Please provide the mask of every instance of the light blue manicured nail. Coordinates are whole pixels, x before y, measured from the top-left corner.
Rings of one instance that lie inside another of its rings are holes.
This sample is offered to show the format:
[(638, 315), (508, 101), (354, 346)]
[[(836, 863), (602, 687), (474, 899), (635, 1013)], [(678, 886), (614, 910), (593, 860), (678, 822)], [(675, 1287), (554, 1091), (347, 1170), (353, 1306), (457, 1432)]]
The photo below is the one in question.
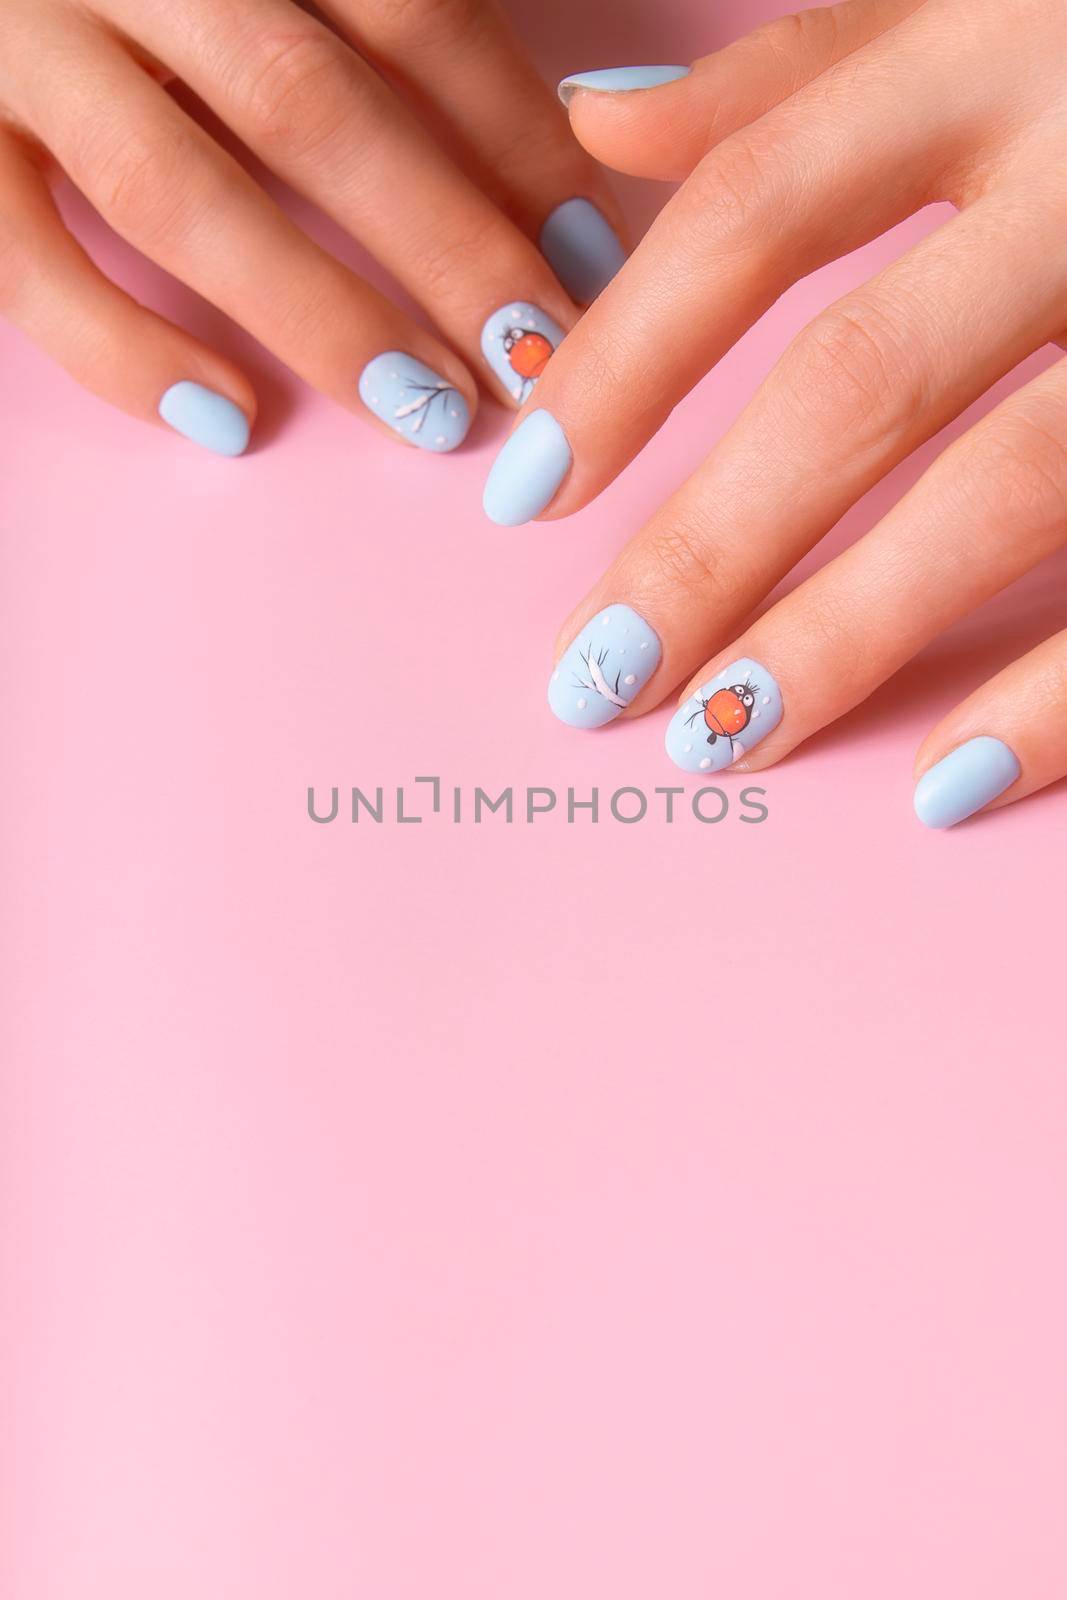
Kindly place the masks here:
[(482, 352), (492, 371), (515, 401), (521, 405), (528, 397), (551, 355), (564, 338), (563, 329), (550, 317), (533, 304), (513, 300), (501, 307), (488, 318), (483, 327), (481, 337)]
[(560, 82), (557, 93), (564, 105), (568, 105), (578, 89), (615, 93), (652, 88), (676, 81), (690, 73), (691, 67), (675, 65), (641, 65), (594, 70), (570, 75)]
[(967, 741), (941, 760), (919, 779), (914, 796), (915, 813), (926, 826), (937, 829), (949, 828), (970, 816), (999, 796), (1020, 776), (1021, 766), (1013, 751), (998, 738), (980, 736)]
[(571, 464), (572, 454), (564, 432), (556, 420), (546, 410), (536, 410), (526, 416), (504, 444), (491, 469), (484, 490), (483, 507), (490, 520), (502, 526), (518, 526), (536, 516), (550, 503)]
[(617, 604), (600, 611), (580, 632), (552, 672), (548, 688), (548, 703), (558, 719), (573, 727), (587, 729), (599, 727), (616, 718), (641, 690), (659, 663), (662, 649), (657, 635), (641, 616), (625, 605)]
[(562, 203), (548, 217), (539, 235), (539, 247), (563, 286), (575, 301), (584, 304), (592, 301), (620, 269), (626, 258), (622, 244), (601, 211), (586, 198), (573, 198)]
[(747, 657), (730, 664), (685, 701), (666, 728), (666, 752), (677, 765), (688, 772), (718, 771), (739, 760), (778, 725), (783, 713), (781, 692), (768, 670)]
[(433, 452), (447, 452), (457, 447), (465, 437), (470, 423), (469, 409), (463, 395), (425, 364), (407, 353), (392, 350), (373, 358), (364, 369), (359, 380), (359, 393), (365, 405), (399, 435), (421, 448)]
[(249, 443), (250, 429), (248, 419), (240, 408), (226, 397), (192, 381), (183, 380), (170, 387), (159, 402), (158, 413), (167, 424), (184, 437), (214, 452), (228, 456), (237, 456), (243, 453)]

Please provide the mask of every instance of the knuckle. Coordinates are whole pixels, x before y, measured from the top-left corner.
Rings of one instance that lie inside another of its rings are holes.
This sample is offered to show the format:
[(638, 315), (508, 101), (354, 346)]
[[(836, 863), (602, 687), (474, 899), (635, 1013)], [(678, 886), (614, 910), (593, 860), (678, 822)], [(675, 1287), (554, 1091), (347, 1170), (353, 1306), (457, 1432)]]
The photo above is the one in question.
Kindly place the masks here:
[(1006, 524), (1014, 537), (1042, 541), (1054, 530), (1060, 536), (1067, 527), (1067, 413), (1051, 414), (1049, 406), (1030, 406), (1024, 401), (995, 417), (990, 424), (977, 431), (967, 442), (959, 476), (990, 514), (998, 537)]
[(726, 572), (716, 557), (716, 542), (701, 519), (690, 514), (674, 511), (667, 520), (656, 525), (646, 536), (644, 555), (654, 585), (668, 595), (686, 594), (705, 606), (721, 592)]
[(828, 580), (802, 586), (790, 600), (797, 608), (790, 625), (812, 644), (813, 655), (833, 664), (834, 695), (851, 705), (858, 703), (880, 676), (876, 651), (864, 628), (866, 608), (857, 606), (852, 592), (841, 592)]
[(378, 37), (394, 41), (411, 41), (422, 47), (433, 46), (441, 42), (453, 42), (459, 33), (466, 34), (483, 26), (491, 13), (481, 0), (367, 0), (364, 24)]
[(769, 22), (756, 30), (754, 38), (778, 66), (786, 69), (797, 83), (808, 80), (813, 68), (816, 72), (836, 59), (840, 29), (837, 11), (833, 6), (819, 6), (811, 9), (782, 16)]
[(91, 177), (89, 186), (104, 215), (119, 232), (147, 245), (181, 230), (190, 205), (190, 176), (198, 150), (196, 137), (178, 124), (162, 123), (156, 127), (140, 126), (90, 131), (77, 158), (77, 166)]
[(344, 269), (339, 266), (302, 283), (283, 282), (267, 302), (266, 313), (274, 343), (279, 350), (308, 352), (322, 349), (323, 331), (337, 327), (339, 323), (339, 308), (343, 310), (345, 303), (346, 285)]
[(836, 438), (846, 437), (854, 449), (879, 442), (907, 428), (925, 404), (926, 392), (922, 366), (891, 312), (871, 301), (854, 300), (829, 309), (801, 333), (783, 359), (782, 378), (792, 403), (807, 423)]
[(430, 215), (427, 220), (436, 226), (421, 230), (409, 249), (411, 258), (419, 261), (419, 297), (426, 303), (455, 302), (459, 296), (473, 293), (477, 287), (470, 282), (472, 263), (491, 261), (500, 254), (499, 218), (490, 213), (479, 220), (448, 231), (438, 232), (441, 217)]
[(728, 138), (704, 157), (685, 186), (685, 215), (681, 219), (684, 231), (700, 254), (747, 245), (770, 227), (769, 192), (771, 188), (771, 170), (760, 158), (756, 142), (746, 133)]
[(277, 34), (261, 43), (239, 91), (243, 115), (258, 145), (283, 152), (288, 160), (310, 155), (340, 128), (350, 96), (351, 56), (342, 42), (324, 29), (308, 27)]

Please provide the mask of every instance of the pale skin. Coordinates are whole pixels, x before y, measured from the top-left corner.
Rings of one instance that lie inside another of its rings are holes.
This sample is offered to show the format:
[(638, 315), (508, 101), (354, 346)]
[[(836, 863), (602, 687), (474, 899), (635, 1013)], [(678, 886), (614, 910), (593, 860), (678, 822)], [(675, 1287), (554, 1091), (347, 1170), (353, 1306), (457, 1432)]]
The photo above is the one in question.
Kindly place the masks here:
[[(247, 377), (221, 354), (140, 305), (104, 277), (64, 227), (50, 192), (64, 172), (129, 243), (228, 313), (316, 388), (396, 439), (361, 403), (356, 382), (366, 362), (383, 350), (406, 350), (457, 387), (474, 411), (477, 371), (498, 400), (515, 403), (482, 362), (478, 339), (485, 317), (510, 298), (532, 301), (567, 329), (579, 314), (535, 245), (538, 230), (555, 206), (572, 197), (588, 197), (618, 229), (618, 210), (599, 167), (572, 138), (563, 109), (518, 47), (493, 0), (320, 0), (317, 17), (289, 0), (4, 0), (0, 10), (0, 309), (88, 389), (157, 427), (159, 398), (176, 379), (196, 381), (232, 401), (254, 422), (256, 399)], [(358, 239), (432, 318), (440, 335), (428, 332), (302, 232), (228, 151), (166, 91), (173, 78), (181, 79), (260, 159)]]
[[(567, 432), (574, 464), (545, 515), (565, 517), (591, 501), (653, 435), (674, 405), (789, 284), (937, 198), (955, 202), (960, 215), (808, 326), (703, 465), (634, 539), (560, 632), (561, 651), (599, 608), (621, 600), (647, 618), (664, 645), (661, 665), (626, 715), (644, 713), (681, 686), (686, 694), (738, 656), (764, 662), (783, 691), (784, 719), (744, 760), (761, 770), (861, 701), (939, 631), (1064, 544), (1067, 533), (1067, 364), (1055, 365), (954, 443), (878, 527), (738, 635), (765, 595), (872, 484), (1067, 323), (1067, 10), (1060, 0), (856, 0), (787, 17), (698, 62), (687, 79), (623, 95), (578, 89), (564, 118), (487, 0), (322, 0), (323, 22), (289, 0), (5, 0), (0, 12), (0, 309), (92, 391), (157, 427), (159, 395), (180, 376), (224, 394), (254, 420), (255, 395), (241, 370), (107, 281), (62, 225), (50, 191), (64, 170), (123, 237), (236, 319), (313, 385), (378, 428), (358, 398), (358, 372), (382, 348), (404, 348), (453, 383), (474, 409), (479, 330), (488, 309), (521, 296), (572, 330), (524, 409), (548, 409)], [(1009, 738), (1022, 774), (994, 804), (1005, 805), (1067, 773), (1067, 633), (1047, 642), (970, 696), (925, 741), (917, 773), (977, 733)], [(619, 226), (598, 164), (682, 183), (631, 260), (581, 320), (533, 243), (539, 223), (564, 198), (587, 195)], [(438, 338), (313, 243), (163, 86), (179, 77), (264, 161), (356, 236), (435, 319)]]
[[(737, 629), (792, 567), (874, 483), (1030, 353), (1061, 337), (1067, 322), (1067, 10), (1060, 0), (853, 0), (777, 21), (696, 64), (688, 78), (627, 94), (578, 89), (568, 107), (577, 138), (607, 167), (683, 182), (636, 251), (561, 347), (525, 410), (547, 409), (566, 432), (574, 463), (544, 515), (564, 518), (590, 502), (644, 446), (679, 400), (792, 281), (867, 241), (932, 200), (953, 201), (960, 214), (807, 326), (700, 468), (635, 536), (560, 631), (558, 656), (601, 608), (623, 601), (654, 627), (664, 647), (661, 665), (625, 715), (639, 715), (680, 689), (679, 703), (738, 657), (765, 663), (781, 688), (786, 713), (775, 731), (743, 758), (745, 771), (763, 770), (862, 700), (938, 633), (1067, 542), (1067, 362), (1058, 362), (992, 411), (945, 452), (880, 524), (738, 634)], [(994, 805), (1009, 804), (1067, 774), (1067, 633), (1062, 633), (979, 688), (929, 735), (918, 755), (917, 776), (974, 734), (1008, 740), (1023, 770)]]

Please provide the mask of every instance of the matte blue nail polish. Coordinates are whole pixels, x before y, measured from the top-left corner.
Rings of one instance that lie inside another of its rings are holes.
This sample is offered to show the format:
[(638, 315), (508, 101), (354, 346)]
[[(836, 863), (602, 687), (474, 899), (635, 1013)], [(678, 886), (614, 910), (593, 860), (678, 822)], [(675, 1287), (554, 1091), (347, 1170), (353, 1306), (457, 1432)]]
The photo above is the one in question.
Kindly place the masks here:
[(557, 93), (564, 105), (568, 105), (578, 89), (615, 93), (652, 88), (676, 81), (690, 73), (691, 67), (675, 65), (638, 65), (587, 71), (570, 75), (560, 82)]
[(529, 302), (513, 301), (501, 307), (486, 320), (481, 335), (482, 352), (490, 368), (512, 398), (520, 405), (527, 399), (553, 352), (564, 339), (564, 331), (551, 317)]
[(988, 736), (980, 736), (967, 741), (937, 763), (920, 778), (915, 789), (914, 804), (917, 816), (928, 827), (938, 829), (951, 827), (975, 813), (1000, 795), (1020, 776), (1021, 766), (1013, 751), (1001, 740)]
[(462, 394), (425, 364), (406, 352), (390, 351), (373, 358), (364, 369), (359, 380), (359, 393), (365, 405), (399, 435), (420, 448), (433, 452), (447, 452), (457, 447), (466, 435), (470, 422), (469, 408)]
[(749, 658), (741, 658), (723, 669), (683, 703), (668, 725), (665, 742), (667, 752), (676, 765), (689, 772), (715, 772), (734, 764), (776, 727), (783, 715), (781, 691), (767, 669)]
[(640, 615), (626, 605), (616, 604), (603, 609), (580, 631), (550, 676), (548, 695), (549, 707), (562, 722), (581, 729), (597, 728), (616, 718), (629, 704), (652, 675), (662, 656), (659, 637)]
[(599, 209), (586, 198), (573, 198), (560, 204), (548, 217), (539, 235), (539, 247), (563, 286), (575, 301), (583, 304), (591, 302), (614, 276), (624, 263), (626, 256), (620, 240)]
[(230, 399), (195, 382), (184, 380), (169, 387), (158, 404), (158, 414), (174, 430), (191, 441), (222, 455), (235, 456), (242, 454), (248, 445), (250, 433), (249, 422), (243, 411)]
[(490, 520), (502, 526), (518, 526), (536, 516), (550, 503), (571, 464), (572, 454), (564, 432), (556, 420), (546, 410), (536, 410), (525, 417), (502, 447), (489, 473), (483, 496), (483, 507)]

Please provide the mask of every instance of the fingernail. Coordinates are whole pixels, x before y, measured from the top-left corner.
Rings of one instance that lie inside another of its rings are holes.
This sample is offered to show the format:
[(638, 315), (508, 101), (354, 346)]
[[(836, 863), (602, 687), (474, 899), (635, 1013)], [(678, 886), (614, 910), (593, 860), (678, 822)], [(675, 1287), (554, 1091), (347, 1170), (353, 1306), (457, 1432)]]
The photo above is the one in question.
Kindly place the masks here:
[(539, 247), (563, 286), (574, 300), (582, 304), (592, 302), (625, 262), (626, 255), (620, 240), (599, 209), (585, 198), (573, 198), (560, 204), (548, 217), (539, 235)]
[(359, 380), (359, 393), (365, 405), (400, 436), (421, 448), (433, 452), (447, 452), (457, 447), (465, 437), (470, 423), (469, 409), (462, 394), (425, 364), (407, 353), (390, 351), (373, 358), (364, 369)]
[(662, 651), (657, 634), (638, 613), (620, 603), (604, 609), (590, 620), (576, 637), (551, 674), (548, 687), (548, 699), (551, 710), (564, 724), (583, 729), (597, 728), (619, 716), (642, 689), (659, 663)]
[(489, 473), (483, 495), (483, 507), (490, 520), (501, 526), (518, 526), (538, 515), (551, 501), (571, 464), (572, 454), (564, 432), (556, 420), (546, 410), (536, 410), (525, 417), (502, 447)]
[(967, 741), (937, 763), (919, 779), (914, 796), (915, 811), (920, 820), (929, 828), (942, 829), (953, 826), (981, 809), (1001, 794), (1020, 776), (1021, 766), (1013, 751), (998, 738), (980, 736)]
[(732, 663), (685, 700), (666, 728), (666, 752), (679, 767), (690, 772), (719, 771), (738, 761), (778, 725), (783, 713), (781, 692), (768, 670), (748, 657)]
[(652, 88), (676, 81), (690, 73), (691, 67), (675, 65), (639, 65), (595, 70), (570, 75), (559, 83), (557, 92), (564, 105), (568, 105), (578, 89), (615, 93)]
[(173, 429), (186, 438), (214, 452), (231, 457), (241, 455), (248, 445), (250, 434), (249, 422), (243, 411), (230, 399), (195, 382), (184, 380), (171, 386), (164, 394), (158, 405), (158, 414)]
[(552, 318), (532, 304), (514, 301), (500, 308), (488, 318), (482, 329), (481, 348), (488, 365), (512, 398), (520, 405), (527, 399), (553, 352), (564, 339), (564, 331)]

